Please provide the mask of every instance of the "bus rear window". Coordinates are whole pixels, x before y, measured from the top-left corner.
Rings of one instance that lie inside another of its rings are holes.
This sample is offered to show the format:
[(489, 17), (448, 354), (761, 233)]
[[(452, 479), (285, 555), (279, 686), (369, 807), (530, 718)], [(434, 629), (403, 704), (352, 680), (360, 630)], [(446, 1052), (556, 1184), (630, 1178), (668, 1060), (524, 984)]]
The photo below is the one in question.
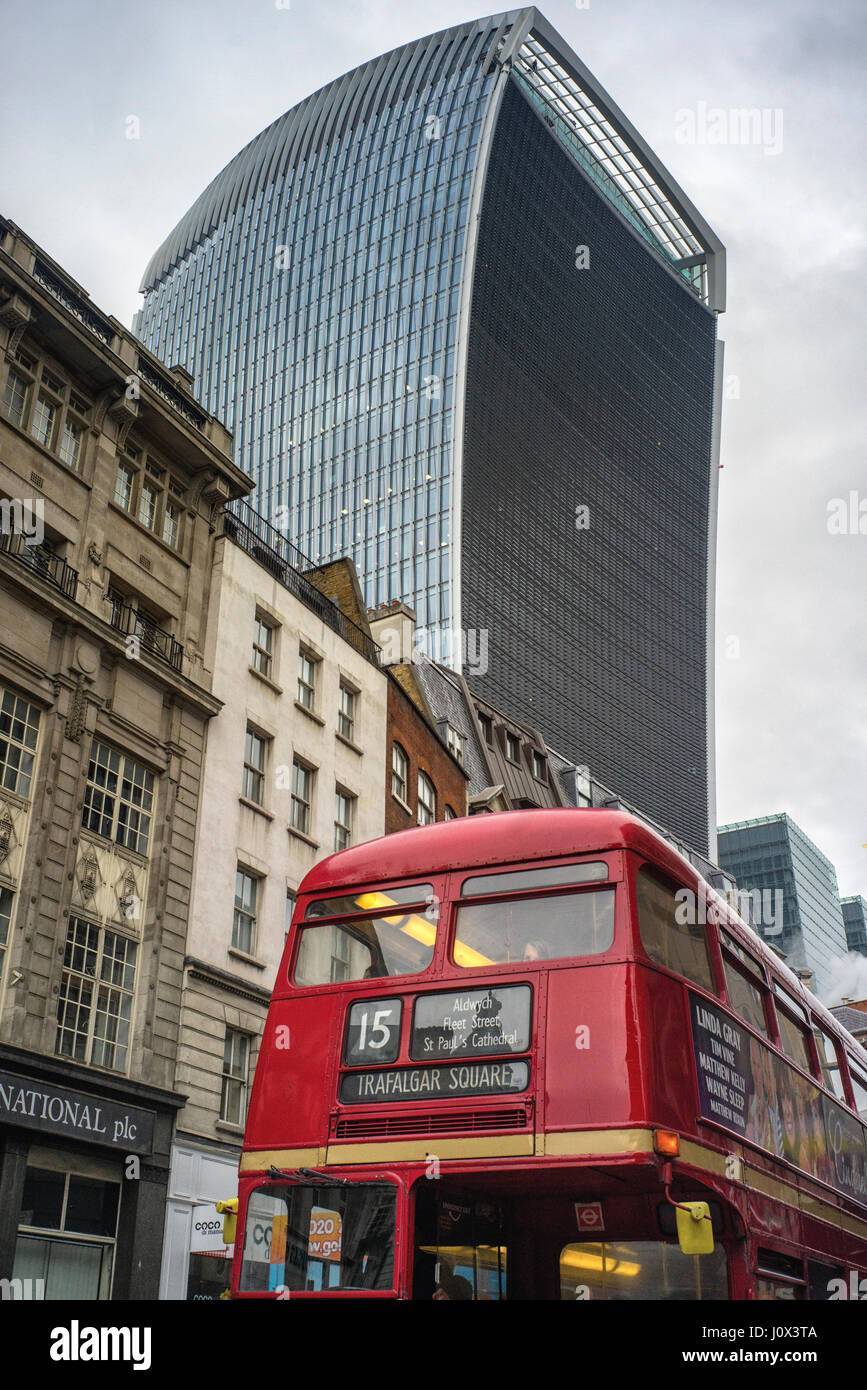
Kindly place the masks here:
[(336, 923), (304, 925), (301, 929), (294, 974), (295, 986), (306, 987), (383, 977), (416, 974), (426, 969), (432, 961), (436, 936), (436, 923), (415, 912)]
[(501, 901), (488, 904), (463, 904), (458, 908), (453, 957), (455, 964), (468, 968), (497, 964), (591, 956), (607, 951), (614, 940), (614, 889), (607, 889), (559, 896)]
[(684, 902), (684, 890), (677, 891), (659, 878), (646, 866), (642, 866), (637, 876), (637, 893), (639, 926), (642, 943), (650, 959), (711, 992), (717, 992), (707, 948), (705, 927), (699, 920), (695, 894)]
[(333, 1186), (321, 1185), (282, 1187), (274, 1185), (258, 1187), (251, 1193), (247, 1209), (239, 1289), (243, 1292), (297, 1292), (337, 1290), (389, 1290), (393, 1288), (396, 1190), (391, 1186), (376, 1184)]

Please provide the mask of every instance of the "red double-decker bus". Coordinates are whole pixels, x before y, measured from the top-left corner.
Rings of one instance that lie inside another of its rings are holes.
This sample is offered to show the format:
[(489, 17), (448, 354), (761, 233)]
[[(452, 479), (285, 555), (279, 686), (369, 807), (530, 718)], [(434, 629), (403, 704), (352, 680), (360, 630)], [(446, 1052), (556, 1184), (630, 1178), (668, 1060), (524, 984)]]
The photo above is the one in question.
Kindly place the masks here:
[[(243, 1145), (232, 1293), (241, 1298), (587, 1299), (840, 1299), (867, 1296), (867, 1054), (682, 857), (640, 821), (616, 811), (566, 809), (510, 812), (442, 823), (351, 848), (319, 863), (302, 883), (262, 1042)], [(701, 1254), (677, 1230), (681, 1211), (713, 1232)]]

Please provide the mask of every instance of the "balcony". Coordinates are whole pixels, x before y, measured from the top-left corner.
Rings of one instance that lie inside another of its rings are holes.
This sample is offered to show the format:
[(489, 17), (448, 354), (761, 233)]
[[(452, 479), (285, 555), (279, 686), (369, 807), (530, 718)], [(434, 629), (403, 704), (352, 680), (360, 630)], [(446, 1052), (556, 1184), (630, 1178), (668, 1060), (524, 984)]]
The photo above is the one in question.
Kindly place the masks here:
[(75, 600), (79, 572), (70, 566), (45, 543), (35, 544), (29, 543), (20, 532), (0, 533), (0, 553), (7, 554), (54, 586), (69, 599)]
[(76, 290), (38, 258), (35, 261), (32, 273), (34, 280), (45, 289), (86, 327), (106, 346), (110, 347), (116, 335), (112, 325), (89, 301), (87, 296)]
[(126, 604), (118, 595), (109, 595), (112, 608), (110, 619), (111, 626), (128, 637), (134, 637), (145, 651), (163, 661), (173, 669), (180, 672), (182, 668), (184, 649), (169, 632), (159, 627), (149, 615)]
[(169, 403), (179, 414), (198, 430), (204, 432), (207, 422), (207, 416), (201, 411), (196, 409), (192, 399), (182, 393), (174, 384), (168, 375), (157, 370), (149, 361), (139, 354), (138, 361), (138, 376), (146, 383), (163, 399)]
[(312, 567), (308, 559), (285, 537), (247, 503), (237, 502), (232, 512), (224, 513), (224, 534), (232, 540), (318, 616), (320, 620), (341, 636), (363, 657), (375, 665), (379, 664), (380, 648), (366, 632), (341, 612), (337, 605), (319, 591), (299, 570)]

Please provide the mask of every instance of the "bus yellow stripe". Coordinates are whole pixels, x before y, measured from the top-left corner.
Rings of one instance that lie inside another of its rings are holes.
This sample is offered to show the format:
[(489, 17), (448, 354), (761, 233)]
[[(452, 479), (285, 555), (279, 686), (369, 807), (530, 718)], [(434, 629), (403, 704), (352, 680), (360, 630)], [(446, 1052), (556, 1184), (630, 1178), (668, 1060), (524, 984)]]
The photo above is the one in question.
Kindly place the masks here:
[(250, 1172), (263, 1171), (272, 1166), (282, 1169), (322, 1166), (326, 1160), (326, 1149), (314, 1147), (314, 1148), (271, 1150), (261, 1151), (252, 1151), (242, 1154), (239, 1167), (239, 1172)]
[(384, 1143), (333, 1143), (328, 1146), (327, 1164), (358, 1164), (409, 1161), (423, 1161), (431, 1154), (442, 1160), (534, 1156), (534, 1135), (524, 1133), (519, 1135), (440, 1139), (436, 1136)]
[[(627, 1153), (653, 1153), (653, 1133), (650, 1128), (560, 1131), (536, 1135), (478, 1136), (463, 1138), (422, 1138), (381, 1143), (331, 1143), (327, 1148), (283, 1149), (245, 1152), (240, 1160), (240, 1172), (262, 1172), (272, 1165), (280, 1169), (422, 1161), (433, 1154), (442, 1161), (505, 1157), (594, 1157)], [(863, 1239), (867, 1236), (867, 1222), (844, 1212), (832, 1202), (807, 1193), (744, 1162), (742, 1184)], [(727, 1154), (682, 1138), (680, 1159), (694, 1167), (725, 1178)]]

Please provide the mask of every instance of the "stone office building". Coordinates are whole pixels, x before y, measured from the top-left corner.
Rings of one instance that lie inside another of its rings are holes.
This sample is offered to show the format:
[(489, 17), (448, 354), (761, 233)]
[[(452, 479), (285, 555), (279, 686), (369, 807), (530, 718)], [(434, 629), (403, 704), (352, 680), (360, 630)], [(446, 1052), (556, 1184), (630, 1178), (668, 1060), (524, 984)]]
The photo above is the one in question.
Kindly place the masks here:
[(0, 218), (0, 1189), (0, 1278), (22, 1280), (18, 1293), (52, 1299), (145, 1299), (157, 1295), (172, 1132), (184, 1096), (175, 1089), (181, 994), (206, 724), (219, 710), (203, 658), (215, 529), (225, 503), (248, 492), (247, 480), (230, 461), (227, 431), (192, 401), (186, 373), (168, 371), (13, 224)]
[[(216, 1298), (229, 1280), (214, 1202), (234, 1195), (246, 1110), (266, 1014), (300, 882), (317, 861), (331, 853), (383, 834), (387, 684), (367, 622), (353, 562), (339, 561), (304, 575), (305, 557), (243, 503), (224, 519), (225, 535), (217, 542), (205, 657), (222, 710), (209, 726), (184, 973), (177, 1086), (188, 1099), (178, 1115), (173, 1149), (160, 1296), (167, 1299)], [(331, 959), (331, 979), (341, 979), (342, 961)]]

